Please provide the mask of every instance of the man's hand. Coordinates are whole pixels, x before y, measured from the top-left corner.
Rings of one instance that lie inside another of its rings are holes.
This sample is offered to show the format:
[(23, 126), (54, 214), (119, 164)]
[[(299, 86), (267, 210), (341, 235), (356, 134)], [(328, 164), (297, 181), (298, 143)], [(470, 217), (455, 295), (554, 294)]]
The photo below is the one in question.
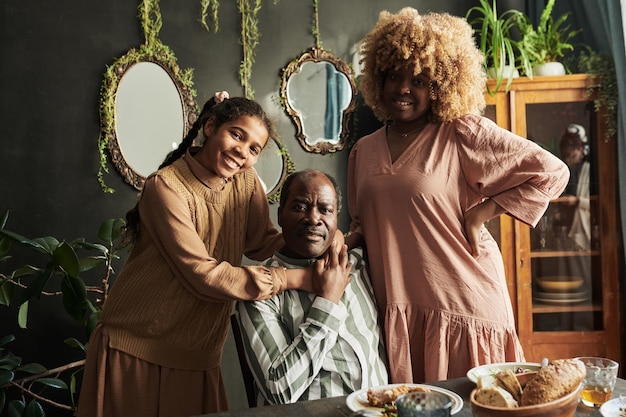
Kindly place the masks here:
[(317, 295), (337, 304), (343, 294), (346, 287), (350, 281), (350, 272), (351, 268), (348, 262), (347, 245), (340, 245), (334, 240), (326, 253), (321, 259), (318, 259), (314, 266), (313, 286)]

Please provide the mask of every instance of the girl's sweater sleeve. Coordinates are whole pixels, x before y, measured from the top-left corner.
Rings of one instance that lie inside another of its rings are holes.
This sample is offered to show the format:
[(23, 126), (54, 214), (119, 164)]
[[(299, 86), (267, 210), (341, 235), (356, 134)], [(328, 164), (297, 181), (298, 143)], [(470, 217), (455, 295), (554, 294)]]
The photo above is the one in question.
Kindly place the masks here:
[(140, 203), (141, 223), (174, 274), (186, 289), (199, 298), (211, 301), (253, 300), (266, 299), (286, 289), (286, 274), (282, 268), (270, 268), (262, 266), (235, 266), (225, 261), (220, 262), (209, 254), (206, 243), (201, 239), (191, 218), (189, 205), (174, 187), (158, 175), (145, 182)]

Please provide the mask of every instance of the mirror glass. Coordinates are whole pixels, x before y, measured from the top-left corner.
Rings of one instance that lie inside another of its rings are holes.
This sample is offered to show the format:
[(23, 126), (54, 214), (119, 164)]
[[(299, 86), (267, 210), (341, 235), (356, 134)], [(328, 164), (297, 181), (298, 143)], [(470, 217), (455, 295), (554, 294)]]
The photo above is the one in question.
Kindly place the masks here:
[(116, 132), (122, 155), (130, 168), (142, 177), (146, 177), (157, 169), (169, 152), (178, 146), (185, 133), (185, 125), (184, 110), (178, 90), (168, 73), (160, 65), (150, 62), (140, 62), (130, 67), (123, 76), (118, 87), (115, 110), (116, 120)]
[(282, 143), (276, 139), (269, 140), (260, 155), (255, 165), (255, 169), (259, 177), (263, 182), (266, 190), (266, 194), (270, 203), (278, 203), (280, 196), (280, 191), (283, 181), (289, 174), (295, 170), (295, 167)]
[(355, 109), (356, 88), (350, 67), (344, 62), (330, 53), (318, 47), (314, 47), (289, 64), (283, 71), (283, 76), (281, 90), (281, 96), (286, 110), (292, 119), (297, 128), (296, 138), (307, 151), (324, 154), (341, 150), (346, 144), (349, 134), (348, 127), (350, 115)]

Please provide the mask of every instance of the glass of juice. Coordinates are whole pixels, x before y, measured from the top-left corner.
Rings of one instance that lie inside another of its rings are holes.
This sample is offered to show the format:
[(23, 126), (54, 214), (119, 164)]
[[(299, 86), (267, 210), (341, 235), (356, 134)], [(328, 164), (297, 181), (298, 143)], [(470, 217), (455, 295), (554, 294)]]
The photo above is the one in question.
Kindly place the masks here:
[(590, 407), (599, 407), (611, 398), (617, 379), (619, 364), (611, 359), (599, 357), (577, 357), (585, 364), (586, 370), (586, 376), (583, 382), (583, 388), (581, 392), (581, 401), (586, 405)]

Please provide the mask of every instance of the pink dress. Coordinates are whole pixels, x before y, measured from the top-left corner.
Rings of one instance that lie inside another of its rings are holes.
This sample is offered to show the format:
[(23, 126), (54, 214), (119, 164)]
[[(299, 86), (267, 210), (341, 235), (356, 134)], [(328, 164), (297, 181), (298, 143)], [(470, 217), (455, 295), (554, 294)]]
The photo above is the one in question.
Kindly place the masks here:
[(479, 257), (473, 257), (463, 229), (464, 213), (487, 197), (491, 198), (518, 220), (533, 226), (537, 223), (550, 201), (563, 191), (569, 176), (567, 167), (560, 159), (533, 143), (497, 126), (487, 118), (472, 115), (444, 124), (429, 124), (392, 164), (387, 144), (385, 127), (359, 140), (351, 151), (348, 168), (348, 203), (352, 219), (351, 230), (361, 232), (365, 238), (374, 290), (384, 326), (392, 383), (404, 383), (434, 381), (464, 376), (468, 370), (477, 365), (507, 361), (524, 361), (524, 355), (516, 333), (513, 313), (498, 245), (486, 229), (482, 229)]

